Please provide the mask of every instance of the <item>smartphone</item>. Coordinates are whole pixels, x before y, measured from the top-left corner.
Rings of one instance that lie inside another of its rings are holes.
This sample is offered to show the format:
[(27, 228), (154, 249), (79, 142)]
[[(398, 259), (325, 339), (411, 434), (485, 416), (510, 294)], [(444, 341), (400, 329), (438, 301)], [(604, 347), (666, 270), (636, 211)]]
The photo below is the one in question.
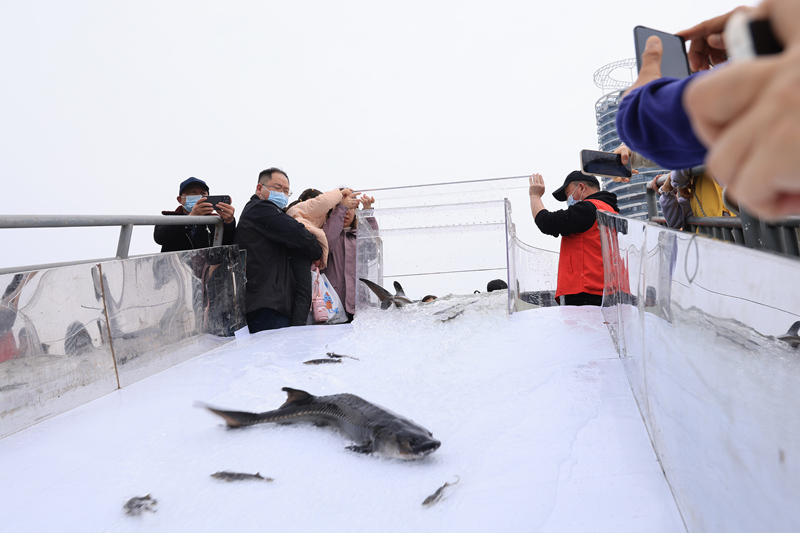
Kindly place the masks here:
[(634, 29), (634, 36), (636, 51), (637, 67), (640, 71), (642, 64), (642, 55), (648, 38), (653, 35), (657, 36), (661, 39), (663, 50), (661, 69), (662, 76), (682, 79), (688, 77), (691, 73), (686, 50), (685, 41), (682, 37), (637, 25)]
[(632, 176), (632, 172), (629, 159), (628, 164), (622, 165), (621, 155), (611, 152), (607, 152), (588, 150), (581, 150), (580, 155), (580, 167), (582, 174), (589, 175), (600, 176), (614, 178), (618, 177), (629, 178)]
[(724, 40), (727, 52), (731, 60), (737, 61), (754, 59), (758, 55), (776, 54), (783, 51), (783, 46), (779, 43), (774, 34), (769, 20), (750, 20), (744, 12), (737, 12), (732, 14), (727, 23), (724, 32)]
[(204, 201), (212, 204), (212, 206), (216, 209), (218, 203), (222, 203), (231, 204), (231, 197), (227, 195), (208, 195)]

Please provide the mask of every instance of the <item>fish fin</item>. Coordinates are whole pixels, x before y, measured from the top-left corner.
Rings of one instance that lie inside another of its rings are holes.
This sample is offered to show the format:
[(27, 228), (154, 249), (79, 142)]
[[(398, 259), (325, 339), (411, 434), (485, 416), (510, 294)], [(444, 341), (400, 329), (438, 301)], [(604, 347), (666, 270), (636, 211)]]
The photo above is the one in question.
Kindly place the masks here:
[(385, 289), (379, 285), (367, 279), (363, 278), (359, 278), (362, 282), (368, 286), (378, 297), (381, 302), (391, 301), (392, 295)]
[(283, 387), (282, 390), (287, 392), (288, 396), (286, 402), (281, 405), (281, 409), (289, 404), (296, 402), (313, 399), (312, 395), (305, 391), (294, 389), (287, 387)]
[(396, 296), (406, 297), (406, 296), (402, 287), (400, 283), (396, 281), (393, 284), (394, 287), (396, 292)]
[(388, 309), (392, 304), (392, 302), (387, 300), (388, 301), (383, 301), (380, 306), (382, 310)]
[(373, 443), (369, 441), (369, 443), (361, 445), (355, 445), (347, 446), (346, 449), (362, 454), (369, 454), (373, 453)]
[(259, 422), (261, 418), (258, 414), (254, 413), (234, 411), (228, 411), (216, 409), (209, 406), (204, 406), (210, 411), (220, 416), (225, 420), (228, 427), (231, 428), (236, 428), (254, 424)]

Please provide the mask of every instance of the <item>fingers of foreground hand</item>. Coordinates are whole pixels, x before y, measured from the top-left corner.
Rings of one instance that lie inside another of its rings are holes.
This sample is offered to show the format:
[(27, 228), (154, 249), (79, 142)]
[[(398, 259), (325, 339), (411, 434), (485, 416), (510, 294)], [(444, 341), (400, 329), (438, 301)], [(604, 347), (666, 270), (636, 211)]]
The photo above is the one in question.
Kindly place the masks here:
[(641, 66), (637, 80), (623, 93), (623, 97), (633, 90), (661, 77), (661, 61), (663, 53), (663, 46), (660, 39), (656, 36), (652, 36), (647, 39), (642, 56)]
[[(796, 152), (799, 144), (787, 145), (785, 139), (794, 142), (796, 129), (800, 127), (800, 93), (797, 89), (800, 85), (800, 51), (798, 51), (729, 67), (718, 74), (727, 74), (730, 70), (734, 76), (748, 75), (750, 82), (740, 79), (742, 86), (731, 85), (737, 89), (728, 93), (740, 92), (747, 93), (741, 100), (748, 99), (740, 111), (735, 107), (742, 102), (735, 102), (732, 108), (715, 108), (713, 104), (709, 105), (710, 114), (724, 112), (715, 116), (720, 121), (718, 134), (711, 141), (706, 162), (713, 174), (723, 183), (732, 183), (742, 172), (745, 161), (780, 146), (791, 152)], [(719, 94), (717, 100), (725, 100), (726, 96)], [(758, 153), (750, 156), (751, 149)], [(767, 143), (767, 139), (772, 139), (772, 144)], [(727, 118), (724, 113), (733, 116)]]
[(755, 20), (760, 19), (769, 19), (776, 37), (786, 48), (800, 46), (800, 2), (797, 0), (765, 0), (749, 13), (750, 18)]
[(689, 60), (690, 66), (693, 71), (708, 70), (712, 64), (716, 64), (724, 60), (724, 44), (720, 36), (728, 20), (733, 13), (744, 8), (741, 6), (727, 13), (702, 22), (691, 28), (675, 33), (679, 36), (690, 42), (690, 47), (687, 55)]
[[(762, 135), (757, 135), (739, 166), (732, 169), (734, 174), (728, 189), (732, 197), (738, 200), (744, 207), (757, 216), (769, 218), (800, 214), (800, 152), (797, 148), (800, 144), (800, 104), (793, 109), (784, 109), (781, 114)], [(709, 168), (712, 172), (716, 172), (710, 163)]]
[(774, 59), (764, 59), (759, 61), (728, 65), (723, 69), (699, 77), (689, 83), (683, 96), (683, 104), (688, 114), (695, 134), (707, 146), (715, 142), (724, 128), (739, 117), (759, 96), (777, 66)]

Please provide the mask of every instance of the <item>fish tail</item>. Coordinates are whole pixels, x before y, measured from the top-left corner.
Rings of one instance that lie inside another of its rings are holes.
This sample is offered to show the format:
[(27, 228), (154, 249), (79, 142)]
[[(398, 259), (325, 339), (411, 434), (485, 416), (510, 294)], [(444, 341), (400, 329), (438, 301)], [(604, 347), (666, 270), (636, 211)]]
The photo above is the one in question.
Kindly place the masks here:
[(209, 406), (204, 406), (210, 411), (218, 415), (224, 419), (228, 428), (236, 428), (256, 424), (264, 420), (259, 414), (239, 411), (227, 411), (213, 408)]
[(363, 278), (358, 279), (363, 282), (379, 299), (382, 302), (392, 302), (393, 297), (388, 291), (379, 285), (367, 279)]

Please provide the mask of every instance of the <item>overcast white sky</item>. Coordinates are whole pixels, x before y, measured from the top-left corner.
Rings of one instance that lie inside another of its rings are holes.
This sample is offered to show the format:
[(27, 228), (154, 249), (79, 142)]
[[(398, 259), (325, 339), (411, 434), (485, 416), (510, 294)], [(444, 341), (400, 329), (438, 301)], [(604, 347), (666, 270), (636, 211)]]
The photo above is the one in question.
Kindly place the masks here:
[[(603, 94), (592, 81), (593, 72), (607, 63), (633, 56), (632, 28), (639, 24), (673, 33), (736, 6), (723, 1), (651, 3), (634, 2), (408, 1), (399, 4), (369, 1), (310, 2), (104, 1), (5, 1), (0, 4), (0, 181), (6, 194), (2, 212), (16, 214), (155, 214), (175, 208), (179, 182), (192, 175), (208, 181), (212, 194), (230, 194), (239, 212), (253, 193), (259, 171), (272, 165), (285, 168), (297, 193), (310, 186), (325, 190), (341, 185), (368, 188), (542, 173), (551, 193), (576, 166), (579, 149), (597, 147), (593, 104)], [(46, 230), (0, 230), (4, 266), (114, 256), (118, 229)], [(515, 206), (514, 217), (523, 241), (556, 250), (558, 240), (537, 233), (525, 205)], [(135, 228), (132, 254), (158, 252), (150, 227)], [(547, 207), (560, 207), (550, 196)]]

